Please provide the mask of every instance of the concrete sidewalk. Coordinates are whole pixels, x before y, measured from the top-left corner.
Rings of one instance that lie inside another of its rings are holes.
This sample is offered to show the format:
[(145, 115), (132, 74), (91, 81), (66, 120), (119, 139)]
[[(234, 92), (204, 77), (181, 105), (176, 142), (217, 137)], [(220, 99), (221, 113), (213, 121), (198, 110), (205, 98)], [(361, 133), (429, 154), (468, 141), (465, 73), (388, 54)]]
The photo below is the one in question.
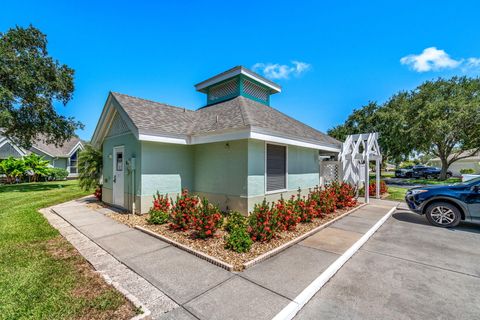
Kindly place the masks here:
[(480, 227), (463, 222), (457, 228), (449, 229), (434, 227), (426, 223), (425, 218), (406, 210), (398, 210), (310, 301), (297, 315), (296, 319), (319, 319), (320, 315), (324, 319), (480, 319), (480, 297), (478, 293), (480, 285)]
[(397, 203), (377, 200), (329, 226), (303, 241), (243, 272), (237, 273), (229, 272), (157, 239), (119, 223), (79, 202), (75, 205), (53, 207), (54, 211), (102, 248), (161, 291), (179, 306), (164, 314), (154, 314), (155, 319), (271, 319), (354, 243)]

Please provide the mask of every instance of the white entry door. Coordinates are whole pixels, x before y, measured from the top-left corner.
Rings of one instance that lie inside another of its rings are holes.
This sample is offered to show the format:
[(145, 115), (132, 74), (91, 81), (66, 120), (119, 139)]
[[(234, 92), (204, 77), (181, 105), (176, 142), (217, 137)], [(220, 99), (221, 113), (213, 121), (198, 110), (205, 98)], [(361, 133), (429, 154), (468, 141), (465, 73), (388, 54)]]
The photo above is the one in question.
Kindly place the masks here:
[(113, 152), (113, 203), (119, 206), (124, 207), (124, 168), (125, 170), (124, 147), (122, 146), (120, 147), (114, 147)]

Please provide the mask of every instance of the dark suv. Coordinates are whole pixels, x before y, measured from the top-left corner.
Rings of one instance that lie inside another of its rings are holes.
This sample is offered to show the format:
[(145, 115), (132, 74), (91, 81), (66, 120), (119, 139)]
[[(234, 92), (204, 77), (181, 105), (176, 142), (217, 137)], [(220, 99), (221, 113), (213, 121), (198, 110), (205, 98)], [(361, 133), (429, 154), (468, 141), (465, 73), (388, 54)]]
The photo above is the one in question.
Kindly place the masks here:
[(462, 220), (478, 223), (480, 223), (480, 178), (476, 178), (468, 181), (452, 185), (433, 186), (413, 188), (407, 191), (405, 199), (410, 209), (419, 214), (425, 214), (428, 221), (433, 225), (443, 227), (454, 227)]
[[(413, 168), (412, 177), (414, 178), (433, 179), (437, 179), (439, 176), (441, 172), (441, 168), (431, 167), (416, 167), (418, 168)], [(449, 178), (453, 175), (451, 171), (447, 171), (447, 178)]]

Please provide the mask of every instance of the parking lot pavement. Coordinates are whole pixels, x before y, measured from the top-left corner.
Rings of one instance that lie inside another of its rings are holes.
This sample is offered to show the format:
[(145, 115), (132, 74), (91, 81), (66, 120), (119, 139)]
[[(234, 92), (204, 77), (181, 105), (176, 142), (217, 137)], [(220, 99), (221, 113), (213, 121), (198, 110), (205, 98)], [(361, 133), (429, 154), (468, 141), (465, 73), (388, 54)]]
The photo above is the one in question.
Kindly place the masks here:
[(453, 229), (443, 229), (428, 225), (423, 217), (405, 210), (396, 212), (372, 237), (304, 307), (297, 315), (295, 319), (480, 319), (480, 297), (477, 292), (480, 285), (480, 226), (464, 223)]

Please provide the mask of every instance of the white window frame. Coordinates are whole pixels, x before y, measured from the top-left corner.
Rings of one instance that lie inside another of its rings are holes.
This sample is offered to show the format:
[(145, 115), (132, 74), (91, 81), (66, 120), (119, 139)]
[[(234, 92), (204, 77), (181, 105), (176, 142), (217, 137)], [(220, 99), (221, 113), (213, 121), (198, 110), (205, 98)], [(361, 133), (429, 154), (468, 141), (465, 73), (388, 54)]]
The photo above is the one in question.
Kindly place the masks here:
[[(284, 144), (269, 142), (265, 141), (264, 144), (264, 188), (265, 194), (273, 194), (280, 193), (288, 191), (288, 145)], [(273, 145), (284, 146), (286, 154), (285, 155), (286, 159), (285, 160), (285, 188), (283, 189), (273, 190), (267, 191), (267, 145)]]

